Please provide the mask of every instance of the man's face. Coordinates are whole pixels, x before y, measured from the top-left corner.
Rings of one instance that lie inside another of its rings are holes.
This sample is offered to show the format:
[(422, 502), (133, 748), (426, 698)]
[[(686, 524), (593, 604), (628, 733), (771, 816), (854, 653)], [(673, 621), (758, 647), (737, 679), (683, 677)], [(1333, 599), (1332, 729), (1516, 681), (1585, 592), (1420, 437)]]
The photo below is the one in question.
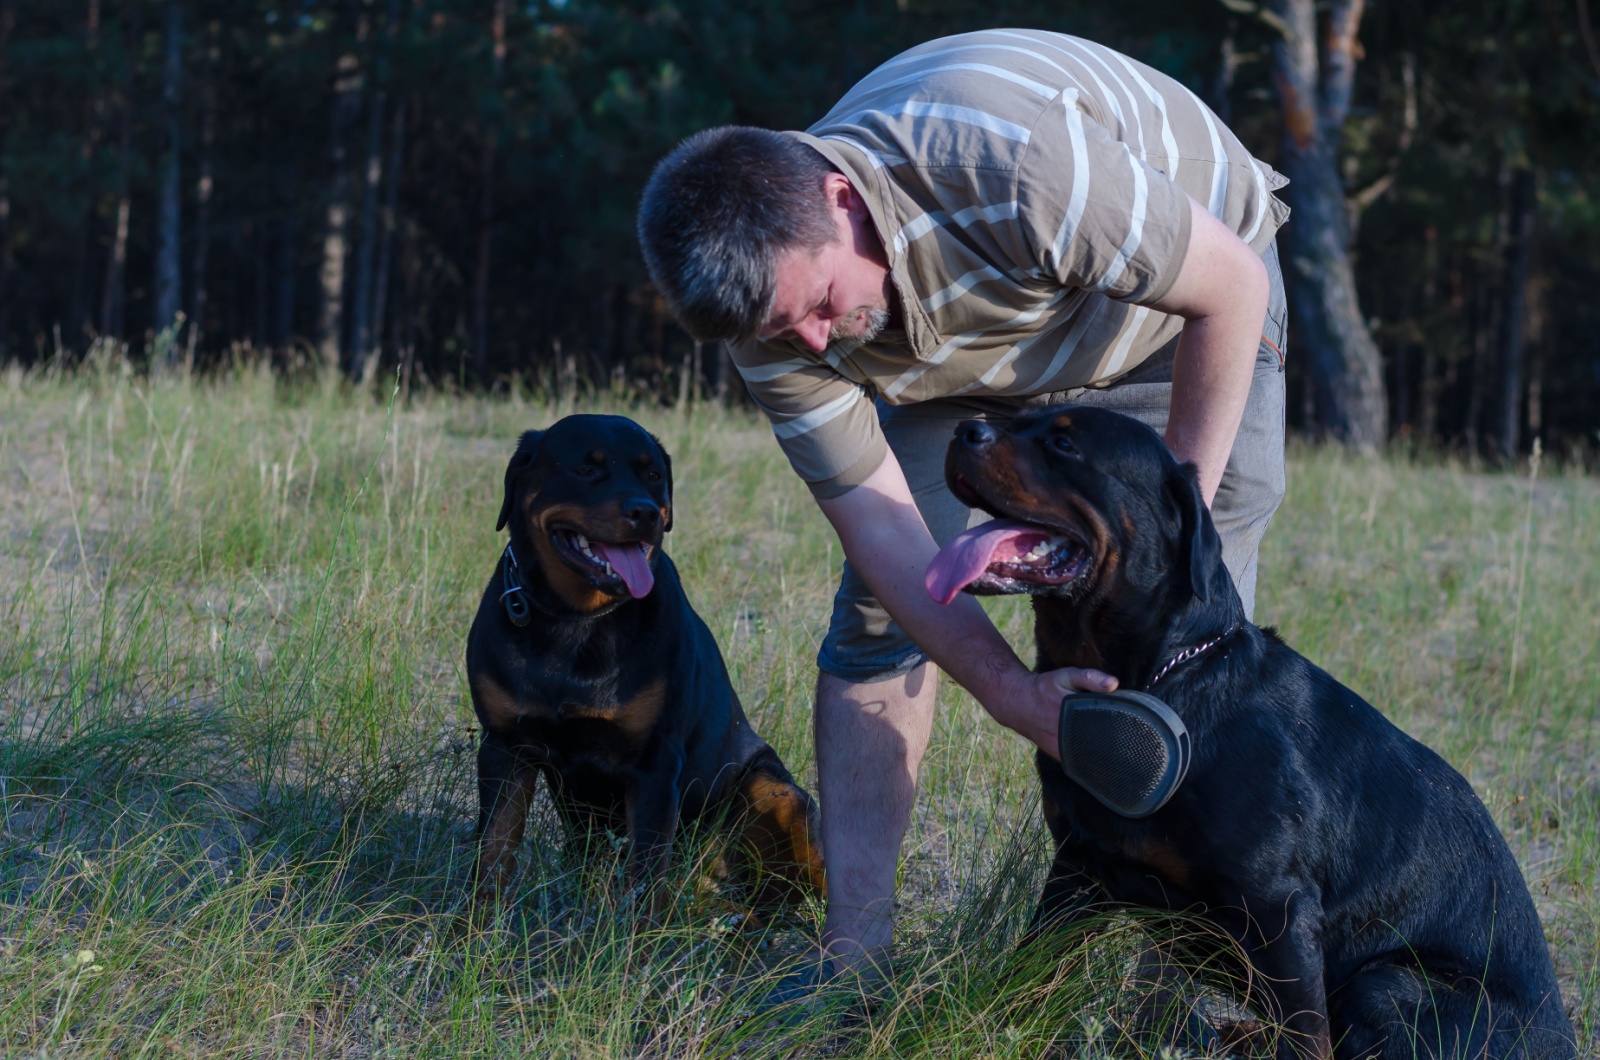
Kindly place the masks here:
[(869, 341), (889, 323), (889, 272), (881, 244), (864, 204), (842, 175), (828, 178), (839, 233), (837, 240), (814, 251), (801, 248), (785, 252), (777, 258), (775, 292), (772, 309), (758, 337), (764, 340), (795, 338), (819, 353), (832, 342), (847, 339)]

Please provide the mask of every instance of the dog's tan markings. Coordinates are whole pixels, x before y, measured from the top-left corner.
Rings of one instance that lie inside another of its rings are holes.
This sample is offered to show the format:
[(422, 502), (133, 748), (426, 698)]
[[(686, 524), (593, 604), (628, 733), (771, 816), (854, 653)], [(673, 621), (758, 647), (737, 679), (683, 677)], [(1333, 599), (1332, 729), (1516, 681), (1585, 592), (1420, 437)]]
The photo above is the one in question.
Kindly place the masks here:
[(582, 575), (573, 569), (556, 553), (550, 530), (552, 522), (567, 522), (586, 533), (586, 525), (572, 515), (582, 517), (588, 514), (585, 510), (564, 506), (545, 508), (534, 522), (533, 540), (536, 554), (535, 559), (543, 573), (546, 581), (566, 606), (580, 613), (596, 612), (614, 602), (614, 597), (596, 588)]
[[(1093, 637), (1079, 630), (1074, 618), (1076, 605), (1067, 601), (1037, 596), (1033, 604), (1037, 618), (1036, 631), (1036, 643), (1041, 669), (1057, 669), (1070, 666), (1074, 667), (1103, 669), (1104, 659)], [(1046, 618), (1053, 611), (1062, 614), (1060, 618)]]
[(471, 688), (476, 702), (483, 710), (490, 728), (503, 729), (515, 726), (521, 717), (540, 712), (541, 708), (531, 704), (522, 703), (506, 689), (484, 674), (478, 673), (471, 680)]
[(617, 727), (636, 741), (642, 741), (655, 729), (665, 702), (666, 681), (665, 676), (647, 685), (636, 694), (616, 707), (612, 718)]
[(1133, 843), (1128, 855), (1135, 861), (1148, 867), (1160, 878), (1186, 890), (1192, 889), (1194, 885), (1193, 866), (1173, 844), (1157, 838), (1147, 838)]
[(473, 874), (480, 893), (500, 891), (509, 882), (516, 869), (515, 851), (521, 844), (538, 774), (533, 769), (519, 768), (505, 782), (480, 838), (478, 860)]
[(1064, 413), (1058, 415), (1052, 422), (1052, 426), (1058, 429), (1064, 430), (1069, 429), (1073, 426), (1073, 421), (1070, 415)]
[(813, 807), (809, 800), (792, 784), (758, 771), (746, 780), (740, 793), (745, 808), (740, 855), (747, 863), (755, 888), (755, 903), (759, 908), (794, 901), (809, 893), (826, 896), (825, 871)]

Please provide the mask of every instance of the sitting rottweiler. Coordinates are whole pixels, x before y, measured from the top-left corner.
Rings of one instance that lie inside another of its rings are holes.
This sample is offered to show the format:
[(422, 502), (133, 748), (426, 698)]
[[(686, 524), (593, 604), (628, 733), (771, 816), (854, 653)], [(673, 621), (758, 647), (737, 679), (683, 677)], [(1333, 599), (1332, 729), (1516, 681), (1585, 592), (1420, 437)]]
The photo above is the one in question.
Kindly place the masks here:
[[(1486, 809), (1460, 774), (1346, 687), (1244, 616), (1191, 464), (1179, 465), (1153, 429), (1108, 410), (1067, 406), (1025, 413), (1003, 429), (972, 420), (960, 425), (947, 453), (947, 480), (958, 498), (999, 518), (962, 536), (930, 567), (930, 577), (961, 550), (970, 593), (1033, 593), (1039, 670), (1092, 666), (1166, 702), (1193, 739), (1189, 774), (1167, 804), (1145, 818), (1131, 819), (1108, 810), (1042, 752), (1036, 759), (1056, 855), (1034, 918), (1035, 935), (1095, 908), (1122, 903), (1198, 913), (1226, 931), (1247, 954), (1285, 1029), (1277, 1056), (1571, 1058), (1576, 1050), (1537, 915), (1517, 864)], [(975, 541), (989, 553), (970, 563)]]
[(679, 823), (724, 813), (742, 833), (730, 860), (744, 874), (759, 908), (824, 888), (815, 804), (747, 721), (711, 632), (690, 605), (673, 564), (661, 547), (672, 522), (670, 460), (657, 440), (632, 420), (615, 416), (575, 415), (523, 436), (505, 472), (504, 500), (496, 529), (510, 526), (510, 540), (484, 594), (469, 636), (466, 671), (483, 738), (478, 756), (479, 853), (475, 876), (480, 894), (498, 891), (511, 877), (538, 775), (544, 775), (560, 815), (573, 835), (592, 840), (608, 827), (627, 834), (629, 886), (639, 888), (661, 874)]

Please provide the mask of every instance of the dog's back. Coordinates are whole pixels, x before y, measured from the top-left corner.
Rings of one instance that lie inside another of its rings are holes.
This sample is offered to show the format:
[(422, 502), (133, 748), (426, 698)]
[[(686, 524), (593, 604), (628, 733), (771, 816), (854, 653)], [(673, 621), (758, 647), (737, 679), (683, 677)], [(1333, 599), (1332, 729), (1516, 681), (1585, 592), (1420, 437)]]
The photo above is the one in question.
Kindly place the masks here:
[[(1572, 1057), (1572, 1038), (1537, 914), (1515, 859), (1470, 783), (1433, 751), (1401, 731), (1358, 695), (1285, 645), (1273, 630), (1242, 629), (1240, 645), (1210, 673), (1184, 675), (1161, 691), (1190, 725), (1196, 740), (1215, 745), (1219, 753), (1190, 775), (1182, 812), (1198, 830), (1207, 824), (1229, 856), (1249, 859), (1247, 847), (1270, 851), (1284, 840), (1279, 825), (1218, 829), (1213, 816), (1220, 789), (1247, 790), (1263, 816), (1283, 815), (1293, 843), (1287, 859), (1269, 853), (1251, 872), (1277, 872), (1317, 890), (1328, 1013), (1340, 1056), (1430, 1054), (1430, 1040), (1451, 1056)], [(1240, 889), (1240, 899), (1259, 906), (1248, 885)], [(1257, 790), (1252, 779), (1265, 771), (1272, 780)], [(1262, 770), (1267, 755), (1278, 759), (1278, 769)]]

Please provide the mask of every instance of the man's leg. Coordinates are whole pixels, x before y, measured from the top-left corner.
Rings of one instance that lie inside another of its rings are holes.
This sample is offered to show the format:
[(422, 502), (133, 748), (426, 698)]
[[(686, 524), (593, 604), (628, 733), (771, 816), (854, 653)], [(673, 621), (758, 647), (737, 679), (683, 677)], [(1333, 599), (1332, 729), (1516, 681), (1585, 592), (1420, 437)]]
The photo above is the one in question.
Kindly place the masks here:
[(824, 849), (827, 864), (828, 902), (823, 944), (836, 967), (871, 975), (888, 973), (898, 855), (912, 809), (919, 767), (929, 739), (938, 683), (936, 667), (926, 662), (907, 673), (882, 681), (854, 683), (820, 670), (814, 720)]
[[(846, 562), (828, 634), (821, 647), (814, 723), (824, 852), (828, 877), (828, 909), (823, 942), (835, 967), (875, 976), (888, 973), (898, 855), (912, 810), (920, 764), (929, 740), (938, 685), (938, 671), (888, 616), (850, 565)], [(932, 402), (909, 409), (879, 408), (885, 434), (903, 469), (916, 502), (935, 540), (943, 544), (981, 517), (953, 498), (944, 483), (944, 455), (957, 423), (980, 413), (970, 408)]]

